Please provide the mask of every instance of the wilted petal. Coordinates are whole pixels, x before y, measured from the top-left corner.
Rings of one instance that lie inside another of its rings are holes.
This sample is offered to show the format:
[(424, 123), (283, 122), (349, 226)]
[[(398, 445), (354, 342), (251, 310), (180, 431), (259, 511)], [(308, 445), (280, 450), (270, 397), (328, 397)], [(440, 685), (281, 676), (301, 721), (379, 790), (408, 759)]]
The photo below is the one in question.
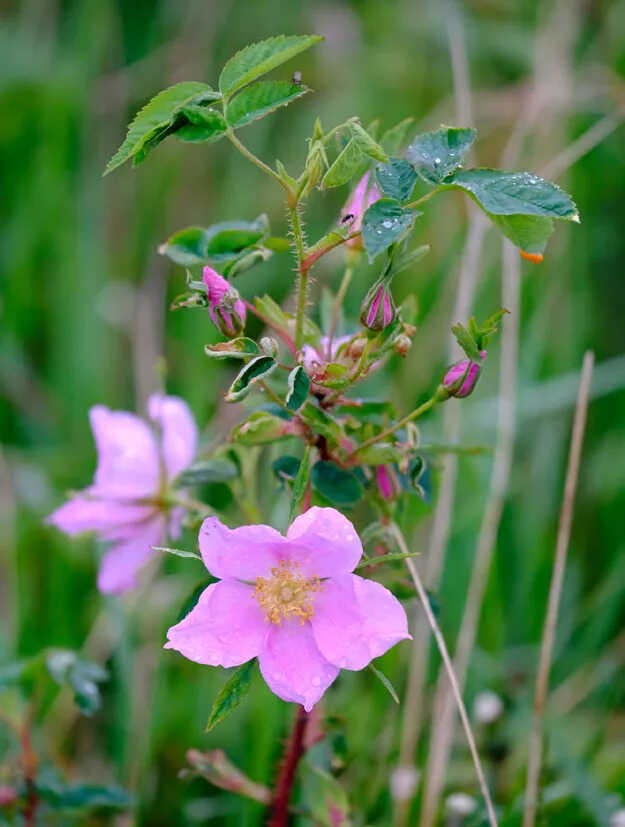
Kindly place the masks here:
[(138, 571), (154, 553), (151, 547), (163, 544), (165, 536), (165, 519), (160, 515), (150, 520), (137, 526), (131, 534), (118, 541), (107, 551), (102, 559), (98, 574), (98, 587), (101, 592), (118, 594), (136, 587)]
[(314, 612), (311, 622), (316, 643), (324, 657), (330, 662), (341, 668), (361, 670), (373, 659), (383, 654), (400, 640), (410, 637), (408, 633), (406, 613), (397, 599), (382, 584), (354, 575), (344, 575), (324, 582), (320, 591), (315, 595)]
[(211, 574), (221, 579), (230, 578), (252, 581), (259, 577), (270, 577), (272, 567), (276, 567), (285, 555), (286, 541), (277, 531), (267, 525), (252, 525), (231, 529), (222, 524), (216, 517), (209, 517), (202, 524), (199, 534), (199, 547), (204, 563)]
[(94, 480), (94, 489), (102, 496), (114, 498), (132, 498), (147, 497), (153, 495), (159, 490), (161, 470), (156, 441), (150, 428), (144, 421), (134, 414), (123, 411), (112, 411), (103, 406), (94, 406), (90, 411), (90, 418), (98, 454), (98, 464)]
[(298, 620), (291, 620), (278, 625), (271, 625), (266, 638), (264, 647), (259, 656), (259, 663), (262, 674), (269, 687), (276, 695), (284, 700), (301, 704), (309, 711), (337, 676), (339, 669), (328, 662), (321, 654), (315, 642), (309, 622), (301, 625)]
[(152, 394), (148, 401), (148, 412), (151, 419), (157, 422), (161, 430), (162, 438), (162, 456), (167, 473), (168, 480), (172, 480), (192, 463), (197, 450), (198, 430), (193, 416), (187, 403), (177, 397), (160, 394)]
[(287, 532), (287, 538), (289, 542), (288, 555), (289, 559), (298, 562), (303, 574), (323, 578), (351, 572), (361, 558), (363, 550), (361, 542), (352, 524), (347, 518), (334, 508), (325, 508), (314, 506), (294, 520)]
[(168, 641), (164, 647), (174, 649), (189, 659), (202, 664), (228, 667), (242, 664), (259, 654), (268, 631), (268, 625), (255, 598), (251, 587), (233, 580), (225, 580), (209, 586), (201, 595), (197, 604), (182, 621), (168, 630)]
[(89, 490), (83, 494), (73, 498), (56, 510), (48, 517), (47, 521), (69, 535), (92, 531), (107, 535), (111, 533), (119, 534), (130, 527), (149, 518), (153, 511), (153, 507), (97, 498), (89, 496)]

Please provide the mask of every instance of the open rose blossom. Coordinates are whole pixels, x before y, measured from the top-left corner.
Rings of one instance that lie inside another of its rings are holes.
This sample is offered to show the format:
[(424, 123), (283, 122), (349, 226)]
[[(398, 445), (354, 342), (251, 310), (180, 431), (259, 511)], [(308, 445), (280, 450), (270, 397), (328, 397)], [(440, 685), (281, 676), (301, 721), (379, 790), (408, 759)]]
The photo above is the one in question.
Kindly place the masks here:
[(179, 398), (155, 394), (148, 399), (148, 413), (154, 427), (133, 413), (112, 410), (100, 405), (90, 408), (90, 419), (98, 455), (98, 462), (93, 484), (73, 497), (50, 516), (48, 521), (70, 536), (84, 532), (94, 532), (103, 540), (111, 543), (111, 547), (102, 560), (98, 576), (98, 587), (103, 592), (120, 593), (136, 586), (136, 573), (153, 553), (152, 547), (162, 545), (168, 535), (175, 538), (179, 533), (183, 508), (168, 509), (165, 500), (166, 491), (172, 480), (191, 464), (197, 447), (197, 427), (187, 404)]
[(194, 662), (232, 668), (258, 656), (261, 673), (271, 690), (283, 700), (302, 704), (308, 712), (338, 675), (339, 669), (359, 670), (401, 640), (409, 637), (405, 611), (396, 598), (380, 584), (352, 574), (362, 554), (362, 545), (351, 522), (333, 508), (313, 507), (293, 521), (285, 537), (269, 526), (257, 525), (229, 529), (212, 516), (204, 521), (199, 534), (200, 551), (207, 570), (220, 581), (208, 586), (186, 618), (168, 630), (167, 648), (175, 649)]

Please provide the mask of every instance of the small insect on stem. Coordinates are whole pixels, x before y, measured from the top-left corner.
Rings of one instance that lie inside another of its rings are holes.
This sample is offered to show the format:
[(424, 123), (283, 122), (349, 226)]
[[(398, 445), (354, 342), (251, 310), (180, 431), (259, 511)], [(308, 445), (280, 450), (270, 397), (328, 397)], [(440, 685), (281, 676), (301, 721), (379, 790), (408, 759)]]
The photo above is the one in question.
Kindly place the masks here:
[(292, 83), (299, 85), (302, 83), (302, 75), (301, 71), (297, 70), (293, 73), (292, 79)]

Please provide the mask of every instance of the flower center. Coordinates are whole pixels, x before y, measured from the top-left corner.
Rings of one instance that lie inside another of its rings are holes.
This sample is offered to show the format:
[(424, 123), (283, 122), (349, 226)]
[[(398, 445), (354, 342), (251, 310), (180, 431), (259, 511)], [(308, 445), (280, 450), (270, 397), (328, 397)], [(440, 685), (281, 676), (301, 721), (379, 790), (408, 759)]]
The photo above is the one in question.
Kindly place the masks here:
[(271, 570), (271, 578), (258, 577), (253, 594), (269, 622), (280, 625), (283, 619), (298, 617), (302, 625), (313, 616), (314, 612), (312, 593), (320, 590), (322, 585), (318, 577), (306, 578), (298, 572), (299, 564), (284, 560)]

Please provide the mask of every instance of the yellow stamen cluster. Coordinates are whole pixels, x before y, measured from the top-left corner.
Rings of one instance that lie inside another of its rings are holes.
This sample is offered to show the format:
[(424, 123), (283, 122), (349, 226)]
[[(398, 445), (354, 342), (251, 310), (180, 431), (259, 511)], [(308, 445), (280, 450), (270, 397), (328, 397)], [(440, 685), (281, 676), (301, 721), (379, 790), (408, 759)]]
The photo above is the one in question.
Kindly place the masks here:
[(253, 594), (269, 622), (280, 625), (283, 619), (298, 617), (302, 625), (314, 615), (314, 606), (311, 594), (322, 589), (322, 584), (318, 577), (307, 578), (298, 572), (299, 564), (282, 560), (278, 566), (272, 569), (270, 578), (257, 577)]

